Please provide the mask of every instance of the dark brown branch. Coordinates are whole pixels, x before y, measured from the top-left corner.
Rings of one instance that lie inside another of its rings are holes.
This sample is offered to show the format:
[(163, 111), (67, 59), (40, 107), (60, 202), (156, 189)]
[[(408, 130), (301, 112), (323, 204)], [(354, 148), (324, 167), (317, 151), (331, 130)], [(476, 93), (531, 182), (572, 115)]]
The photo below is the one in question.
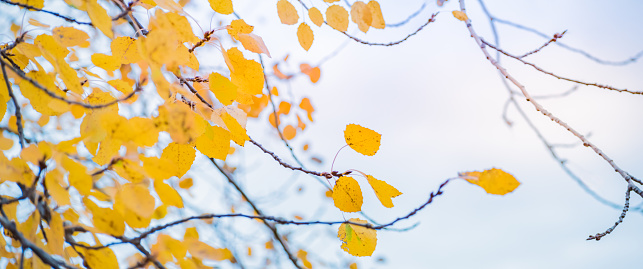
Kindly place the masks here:
[(330, 173), (326, 172), (319, 172), (315, 171), (307, 170), (301, 167), (294, 167), (289, 164), (284, 162), (274, 153), (266, 149), (260, 144), (255, 141), (251, 138), (248, 140), (253, 144), (259, 148), (265, 153), (269, 155), (281, 165), (292, 170), (295, 170), (303, 172), (307, 174), (309, 174), (317, 176), (324, 177), (328, 179), (332, 178), (334, 176)]
[(10, 98), (11, 98), (15, 108), (15, 112), (17, 129), (19, 138), (19, 142), (21, 149), (24, 148), (24, 140), (25, 142), (22, 120), (22, 116), (20, 107), (14, 94), (10, 83), (7, 74), (4, 61), (3, 60), (0, 64), (2, 71), (3, 75)]
[(606, 89), (619, 92), (625, 92), (633, 94), (643, 95), (643, 92), (639, 91), (632, 91), (625, 89), (619, 89), (608, 85), (604, 85), (596, 83), (590, 83), (577, 80), (560, 76), (553, 73), (545, 70), (539, 67), (532, 63), (525, 61), (519, 57), (511, 54), (493, 45), (481, 38), (481, 42), (486, 45), (499, 52), (509, 57), (517, 60), (525, 64), (530, 66), (539, 71), (543, 73), (559, 79), (579, 84), (589, 86), (593, 86), (599, 88)]
[(594, 240), (598, 241), (603, 237), (609, 234), (614, 231), (615, 228), (621, 223), (622, 223), (628, 211), (630, 203), (630, 192), (633, 190), (629, 187), (628, 187), (626, 192), (625, 199), (625, 203), (622, 212), (619, 217), (617, 221), (614, 224), (614, 225), (609, 228), (604, 232), (602, 233), (598, 233), (595, 235), (591, 235), (585, 240)]
[(5, 229), (9, 231), (14, 239), (18, 240), (22, 246), (31, 249), (35, 255), (39, 257), (41, 261), (53, 268), (68, 268), (73, 269), (74, 267), (65, 263), (65, 262), (54, 259), (51, 255), (28, 240), (18, 231), (14, 222), (9, 220), (3, 216), (0, 216), (0, 223)]

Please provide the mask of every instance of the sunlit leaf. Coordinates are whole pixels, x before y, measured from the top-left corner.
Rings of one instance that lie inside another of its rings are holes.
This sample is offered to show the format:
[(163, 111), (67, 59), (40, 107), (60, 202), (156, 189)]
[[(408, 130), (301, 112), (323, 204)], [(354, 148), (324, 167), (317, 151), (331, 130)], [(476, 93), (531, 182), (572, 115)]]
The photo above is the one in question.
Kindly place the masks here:
[(362, 1), (355, 1), (351, 7), (351, 20), (358, 25), (358, 27), (362, 32), (366, 33), (371, 25), (373, 17), (370, 7)]
[(342, 6), (336, 5), (332, 5), (326, 10), (326, 14), (327, 24), (331, 27), (339, 31), (345, 32), (347, 30), (349, 21), (348, 20), (349, 15), (347, 11)]
[(370, 0), (367, 4), (371, 11), (372, 15), (372, 21), (370, 25), (372, 27), (378, 29), (384, 29), (385, 27), (385, 20), (384, 20), (380, 6), (378, 2), (374, 0)]
[[(375, 249), (377, 244), (377, 230), (371, 229), (361, 226), (350, 224), (341, 224), (338, 230), (338, 237), (342, 242), (341, 248), (348, 253), (354, 256), (371, 256)], [(366, 224), (369, 223), (365, 220), (362, 220), (358, 218), (350, 218), (350, 222)]]
[(208, 0), (212, 9), (216, 12), (222, 14), (226, 15), (234, 13), (232, 0)]
[(333, 192), (332, 197), (334, 201), (334, 205), (342, 211), (345, 212), (356, 212), (361, 211), (361, 207), (363, 203), (363, 199), (361, 190), (359, 185), (355, 179), (351, 177), (344, 176), (337, 179), (333, 188)]
[(296, 8), (288, 1), (286, 0), (280, 0), (277, 2), (277, 6), (278, 14), (282, 24), (293, 25), (297, 23), (299, 19)]
[(381, 135), (373, 130), (354, 124), (348, 124), (344, 132), (345, 141), (351, 148), (360, 153), (369, 156), (373, 156), (378, 150), (380, 146)]
[(178, 208), (183, 208), (183, 201), (181, 197), (176, 190), (169, 185), (165, 183), (161, 180), (154, 180), (154, 187), (159, 197), (165, 206), (174, 206)]
[(97, 0), (89, 0), (86, 2), (87, 8), (87, 12), (93, 24), (104, 34), (109, 38), (113, 38), (112, 23), (111, 17), (109, 16), (104, 8), (98, 4)]
[(484, 189), (488, 194), (503, 195), (512, 192), (520, 185), (520, 182), (515, 179), (512, 175), (500, 169), (494, 168), (480, 172), (477, 171), (460, 173), (459, 176), (469, 182), (469, 183), (477, 185)]
[(452, 11), (453, 16), (457, 19), (461, 21), (466, 21), (468, 20), (468, 16), (464, 12), (456, 10)]
[(394, 206), (392, 202), (392, 198), (396, 197), (403, 194), (395, 188), (384, 181), (377, 179), (370, 175), (367, 175), (368, 182), (371, 186), (375, 192), (378, 199), (379, 199), (383, 206), (390, 208)]
[(318, 26), (320, 26), (322, 25), (324, 21), (322, 13), (315, 7), (313, 7), (309, 9), (308, 12), (309, 17), (314, 24)]
[(187, 144), (180, 144), (173, 142), (168, 145), (163, 151), (161, 159), (169, 160), (172, 165), (175, 166), (176, 172), (173, 176), (181, 177), (189, 170), (195, 160), (195, 156), (196, 150), (194, 149), (194, 145)]
[(312, 44), (314, 39), (313, 32), (310, 27), (305, 23), (301, 23), (298, 28), (297, 33), (298, 39), (301, 46), (307, 51), (309, 50)]

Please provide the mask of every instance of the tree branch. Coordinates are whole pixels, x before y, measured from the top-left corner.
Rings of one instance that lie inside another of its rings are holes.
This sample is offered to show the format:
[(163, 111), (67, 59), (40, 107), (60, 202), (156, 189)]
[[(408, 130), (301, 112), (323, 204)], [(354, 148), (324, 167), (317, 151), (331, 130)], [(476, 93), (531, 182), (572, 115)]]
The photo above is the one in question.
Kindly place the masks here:
[(15, 109), (16, 122), (19, 139), (19, 142), (21, 149), (24, 148), (24, 140), (25, 142), (22, 120), (21, 109), (14, 94), (10, 83), (7, 74), (4, 61), (3, 60), (0, 64), (5, 82), (9, 95), (13, 102)]

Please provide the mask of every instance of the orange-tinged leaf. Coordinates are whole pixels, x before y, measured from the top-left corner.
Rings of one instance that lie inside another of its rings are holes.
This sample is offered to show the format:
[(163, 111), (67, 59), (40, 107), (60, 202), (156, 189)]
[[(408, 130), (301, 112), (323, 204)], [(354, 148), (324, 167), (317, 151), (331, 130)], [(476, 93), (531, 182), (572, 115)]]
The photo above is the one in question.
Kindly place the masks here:
[(232, 36), (233, 38), (238, 40), (239, 38), (238, 34), (249, 34), (253, 31), (254, 27), (250, 25), (249, 25), (242, 19), (236, 19), (238, 20), (233, 20), (227, 28), (227, 30), (228, 34)]
[[(377, 230), (371, 229), (361, 226), (350, 224), (341, 224), (338, 230), (338, 237), (342, 242), (341, 248), (348, 253), (354, 256), (371, 256), (375, 249), (377, 244)], [(348, 221), (352, 222), (365, 224), (369, 223), (366, 220), (362, 220), (358, 218), (352, 218)]]
[(320, 68), (318, 67), (312, 67), (308, 64), (301, 64), (300, 67), (301, 72), (309, 76), (310, 79), (312, 83), (316, 83), (319, 80), (320, 76)]
[(348, 20), (349, 15), (347, 10), (341, 6), (333, 5), (327, 8), (326, 13), (327, 24), (333, 28), (339, 31), (345, 32), (347, 30), (349, 21)]
[(384, 29), (385, 27), (385, 20), (384, 20), (380, 6), (378, 2), (374, 0), (370, 0), (367, 5), (370, 9), (372, 14), (372, 18), (371, 27), (378, 29)]
[(452, 11), (453, 16), (457, 19), (461, 21), (466, 21), (468, 20), (468, 16), (464, 12), (456, 10)]
[(179, 182), (179, 187), (184, 189), (188, 189), (193, 186), (193, 179), (191, 178), (185, 178)]
[(165, 183), (161, 180), (154, 180), (154, 187), (160, 199), (164, 205), (169, 206), (174, 206), (178, 208), (183, 208), (183, 201), (181, 197), (176, 190), (169, 185)]
[(349, 267), (349, 269), (358, 269), (358, 267), (356, 263), (351, 263)]
[(188, 144), (180, 144), (173, 142), (168, 145), (163, 151), (161, 159), (169, 160), (175, 168), (176, 172), (173, 176), (181, 177), (189, 170), (193, 163), (195, 159), (196, 150), (194, 149), (194, 145)]
[(375, 192), (377, 197), (381, 201), (382, 205), (388, 208), (392, 208), (394, 206), (392, 202), (392, 198), (396, 197), (403, 194), (395, 188), (384, 181), (377, 179), (370, 175), (367, 175), (368, 182), (371, 186)]
[(362, 1), (356, 1), (351, 7), (351, 18), (353, 22), (357, 24), (360, 31), (366, 33), (371, 25), (373, 16), (370, 7)]
[(226, 15), (234, 13), (232, 0), (208, 0), (212, 9), (216, 12), (222, 14)]
[(289, 114), (291, 108), (291, 104), (285, 101), (283, 101), (279, 104), (277, 113), (279, 114), (283, 114), (285, 115)]
[(123, 185), (116, 198), (121, 200), (127, 208), (131, 210), (138, 215), (144, 218), (149, 218), (153, 214), (155, 206), (155, 201), (148, 188), (141, 184), (130, 183)]
[(314, 39), (313, 32), (310, 27), (304, 22), (305, 23), (301, 23), (299, 27), (298, 26), (297, 34), (300, 45), (307, 51), (309, 50), (312, 44)]
[(297, 253), (297, 258), (299, 258), (303, 263), (305, 268), (312, 269), (313, 267), (311, 263), (307, 258), (307, 252), (303, 250), (299, 250)]
[(251, 33), (247, 34), (243, 34), (238, 34), (238, 39), (246, 50), (257, 53), (262, 53), (266, 55), (271, 59), (271, 55), (261, 37)]
[(342, 211), (345, 212), (356, 212), (361, 211), (361, 207), (363, 203), (363, 199), (361, 190), (359, 185), (355, 179), (351, 177), (347, 177), (343, 176), (336, 180), (335, 185), (333, 188), (333, 192), (332, 197), (334, 201), (334, 205)]
[(487, 193), (491, 194), (500, 195), (504, 195), (513, 191), (520, 185), (520, 182), (515, 179), (512, 175), (500, 169), (494, 168), (480, 172), (477, 171), (460, 173), (459, 176), (469, 182), (469, 183), (477, 185), (484, 189)]
[(359, 153), (369, 156), (373, 156), (378, 150), (380, 145), (381, 135), (373, 130), (354, 124), (348, 124), (344, 132), (345, 142), (353, 149)]
[(310, 99), (306, 97), (307, 98), (303, 98), (299, 106), (299, 107), (308, 112), (307, 113), (308, 118), (311, 122), (313, 121), (312, 116), (312, 112), (314, 112), (314, 109), (311, 103), (310, 104)]
[(315, 7), (313, 7), (309, 9), (308, 12), (309, 17), (313, 23), (319, 27), (323, 24), (324, 21), (322, 13)]
[(88, 14), (94, 26), (100, 30), (104, 34), (111, 39), (112, 37), (113, 39), (112, 22), (111, 17), (109, 16), (104, 8), (98, 4), (97, 0), (89, 0), (86, 4)]
[(45, 24), (33, 18), (30, 18), (28, 22), (32, 25), (35, 26), (39, 27), (48, 28), (51, 26), (47, 24)]
[(283, 130), (283, 133), (284, 139), (289, 140), (293, 139), (296, 135), (297, 131), (295, 127), (291, 125), (287, 125)]
[(203, 154), (211, 158), (221, 159), (219, 160), (225, 160), (229, 152), (231, 136), (229, 132), (223, 128), (216, 126), (211, 126), (206, 124), (206, 130), (196, 141), (196, 148)]
[(53, 29), (53, 37), (57, 43), (64, 47), (79, 46), (87, 43), (87, 39), (89, 39), (89, 35), (85, 32), (81, 30), (77, 29), (73, 27), (65, 27), (61, 26)]
[[(244, 127), (239, 123), (237, 119), (236, 119), (226, 112), (223, 112), (220, 116), (225, 126), (230, 133), (231, 134), (231, 138), (234, 142), (240, 146), (244, 145), (245, 141), (249, 140), (249, 138)], [(213, 112), (213, 117), (215, 116)]]
[(286, 0), (278, 0), (277, 5), (278, 15), (282, 24), (293, 25), (297, 23), (299, 19), (296, 8), (288, 1)]

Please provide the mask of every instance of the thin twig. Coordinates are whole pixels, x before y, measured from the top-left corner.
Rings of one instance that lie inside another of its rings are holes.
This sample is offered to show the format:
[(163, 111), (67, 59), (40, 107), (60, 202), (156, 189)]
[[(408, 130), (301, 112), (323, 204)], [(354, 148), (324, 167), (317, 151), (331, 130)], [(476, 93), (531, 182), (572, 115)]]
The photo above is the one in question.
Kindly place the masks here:
[(260, 144), (255, 141), (251, 138), (248, 140), (253, 144), (259, 148), (265, 153), (269, 155), (274, 159), (281, 165), (292, 170), (295, 170), (303, 172), (307, 174), (309, 174), (322, 177), (329, 179), (333, 177), (334, 176), (330, 173), (326, 172), (320, 172), (308, 170), (301, 167), (294, 167), (289, 164), (284, 162), (274, 153), (266, 149)]
[(618, 219), (614, 224), (614, 225), (609, 228), (604, 232), (602, 233), (598, 233), (595, 235), (591, 235), (585, 240), (594, 240), (598, 241), (603, 237), (609, 234), (614, 231), (615, 228), (621, 223), (622, 223), (628, 211), (630, 203), (630, 194), (632, 189), (628, 187), (626, 192), (625, 199), (625, 203), (622, 212), (619, 217)]
[(30, 10), (42, 12), (53, 15), (57, 17), (61, 18), (68, 22), (77, 23), (77, 24), (93, 26), (94, 25), (90, 22), (86, 22), (78, 21), (71, 17), (66, 16), (58, 13), (46, 10), (25, 4), (16, 2), (14, 2), (7, 0), (0, 0), (0, 2), (3, 2), (7, 4), (22, 7), (27, 9)]
[(619, 92), (625, 92), (633, 94), (643, 95), (643, 91), (632, 91), (625, 89), (619, 89), (608, 85), (604, 85), (596, 83), (590, 83), (577, 80), (557, 75), (552, 72), (547, 71), (543, 69), (532, 63), (526, 61), (522, 59), (518, 56), (513, 55), (489, 43), (483, 39), (479, 38), (482, 44), (484, 44), (501, 53), (509, 57), (517, 60), (525, 64), (530, 66), (539, 71), (543, 73), (559, 79), (579, 84), (589, 86), (593, 86), (599, 88), (606, 89)]
[(557, 41), (558, 39), (563, 37), (563, 35), (568, 31), (566, 30), (560, 34), (556, 33), (553, 38), (552, 38), (549, 40), (544, 44), (538, 48), (532, 51), (526, 53), (521, 56), (517, 56), (520, 58), (523, 58), (528, 56), (532, 54), (534, 54), (538, 52), (550, 44)]

